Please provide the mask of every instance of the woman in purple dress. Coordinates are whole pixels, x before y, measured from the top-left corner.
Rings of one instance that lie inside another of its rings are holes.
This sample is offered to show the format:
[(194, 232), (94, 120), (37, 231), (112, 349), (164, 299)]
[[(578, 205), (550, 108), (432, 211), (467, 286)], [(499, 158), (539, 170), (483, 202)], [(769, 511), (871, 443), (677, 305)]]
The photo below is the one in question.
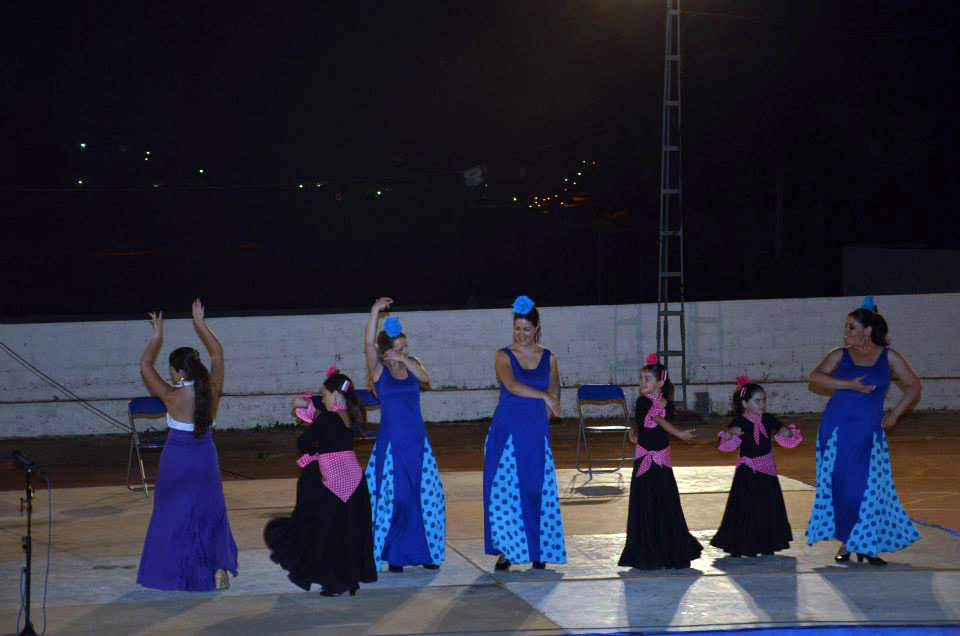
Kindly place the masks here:
[(150, 314), (153, 332), (140, 359), (140, 372), (147, 389), (165, 404), (169, 431), (160, 459), (154, 497), (154, 508), (141, 556), (137, 582), (146, 587), (168, 590), (205, 591), (229, 588), (228, 572), (237, 575), (237, 548), (229, 526), (216, 448), (213, 442), (212, 433), (224, 379), (223, 350), (221, 343), (205, 321), (203, 304), (197, 299), (192, 306), (193, 325), (211, 358), (210, 371), (203, 365), (196, 350), (189, 347), (178, 348), (169, 355), (171, 385), (153, 368), (163, 341), (162, 313)]

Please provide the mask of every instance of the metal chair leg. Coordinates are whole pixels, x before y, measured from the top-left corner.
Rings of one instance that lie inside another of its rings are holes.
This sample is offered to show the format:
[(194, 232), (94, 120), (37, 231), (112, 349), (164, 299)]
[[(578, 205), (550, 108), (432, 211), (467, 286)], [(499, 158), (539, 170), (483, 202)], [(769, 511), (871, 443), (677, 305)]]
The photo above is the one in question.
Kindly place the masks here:
[[(145, 496), (148, 496), (148, 486), (142, 456), (139, 445), (139, 436), (135, 429), (134, 429), (131, 435), (131, 442), (128, 456), (127, 479), (127, 487), (130, 492), (137, 492), (142, 490)], [(136, 454), (137, 462), (141, 476), (141, 486), (131, 486), (130, 479), (134, 453)]]

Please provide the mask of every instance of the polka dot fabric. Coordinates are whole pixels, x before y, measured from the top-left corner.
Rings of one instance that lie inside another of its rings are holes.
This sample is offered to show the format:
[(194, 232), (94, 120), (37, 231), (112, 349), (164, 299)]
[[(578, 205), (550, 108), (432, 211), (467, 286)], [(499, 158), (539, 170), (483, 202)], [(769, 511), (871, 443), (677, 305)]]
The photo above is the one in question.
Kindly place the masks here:
[(885, 434), (881, 432), (874, 434), (869, 463), (869, 470), (866, 489), (859, 511), (858, 518), (846, 543), (847, 550), (861, 554), (875, 556), (881, 552), (892, 552), (905, 548), (919, 539), (920, 535), (913, 525), (899, 500), (892, 478), (889, 450)]
[(826, 448), (822, 448), (818, 437), (816, 449), (816, 495), (806, 531), (807, 540), (810, 545), (822, 540), (828, 540), (833, 539), (836, 531), (834, 506), (832, 494), (833, 488), (832, 477), (836, 461), (837, 431), (835, 429), (827, 441)]
[(563, 564), (567, 562), (565, 547), (562, 516), (559, 504), (555, 465), (549, 442), (545, 447), (544, 481), (541, 495), (540, 520), (540, 552), (541, 560), (545, 563)]
[(439, 565), (443, 563), (445, 555), (445, 498), (443, 485), (441, 480), (437, 463), (428, 440), (425, 439), (421, 483), (420, 497), (427, 542), (433, 564)]
[(490, 532), (495, 547), (505, 558), (514, 563), (531, 562), (521, 508), (516, 459), (512, 435), (507, 440), (500, 457), (498, 467), (494, 476), (491, 491), (489, 509), (491, 527)]
[(394, 497), (393, 461), (390, 443), (388, 444), (384, 455), (382, 475), (380, 484), (381, 488), (377, 490), (376, 469), (376, 445), (372, 451), (369, 462), (365, 473), (371, 498), (372, 516), (374, 535), (374, 557), (377, 569), (381, 569), (384, 544), (393, 519)]

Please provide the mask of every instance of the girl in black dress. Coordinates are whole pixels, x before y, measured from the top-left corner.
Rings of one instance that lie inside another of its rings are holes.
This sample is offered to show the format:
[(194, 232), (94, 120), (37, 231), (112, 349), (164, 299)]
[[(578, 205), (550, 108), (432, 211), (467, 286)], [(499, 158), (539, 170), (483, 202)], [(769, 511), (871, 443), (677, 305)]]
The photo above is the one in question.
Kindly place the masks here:
[(640, 388), (642, 395), (637, 399), (634, 424), (630, 436), (636, 447), (629, 502), (626, 544), (619, 559), (619, 565), (643, 569), (676, 568), (688, 568), (691, 561), (699, 557), (703, 548), (689, 532), (683, 513), (670, 457), (669, 433), (685, 441), (695, 437), (695, 429), (679, 429), (669, 422), (673, 414), (673, 386), (668, 377), (666, 368), (658, 362), (655, 354), (651, 354), (640, 374)]
[(321, 585), (323, 595), (333, 596), (347, 592), (354, 596), (361, 582), (369, 583), (378, 580), (373, 557), (373, 540), (369, 491), (353, 448), (353, 428), (360, 428), (363, 417), (351, 379), (333, 369), (315, 397), (311, 395), (293, 400), (299, 418), (313, 420), (298, 440), (299, 458), (296, 463), (302, 468), (297, 484), (296, 504), (291, 517), (274, 519), (265, 526), (264, 539), (271, 553), (271, 559), (285, 569), (291, 582), (308, 591), (313, 583)]
[(738, 386), (733, 396), (734, 418), (727, 429), (719, 434), (719, 449), (723, 451), (739, 450), (739, 458), (721, 524), (710, 544), (734, 556), (769, 555), (788, 547), (793, 538), (772, 453), (772, 439), (787, 448), (793, 448), (802, 441), (802, 435), (795, 425), (784, 427), (778, 419), (766, 412), (766, 393), (760, 385), (752, 382), (744, 375), (737, 379)]

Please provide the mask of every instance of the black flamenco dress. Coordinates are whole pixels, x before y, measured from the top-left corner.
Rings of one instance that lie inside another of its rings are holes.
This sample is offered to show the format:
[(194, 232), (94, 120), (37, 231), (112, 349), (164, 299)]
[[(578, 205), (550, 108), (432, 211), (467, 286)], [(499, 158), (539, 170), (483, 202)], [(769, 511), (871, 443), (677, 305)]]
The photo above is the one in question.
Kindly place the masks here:
[[(636, 403), (637, 435), (637, 446), (630, 491), (626, 541), (618, 565), (642, 569), (687, 568), (701, 554), (702, 546), (689, 532), (683, 513), (678, 489), (670, 461), (668, 433), (647, 416), (653, 406), (653, 401), (641, 395)], [(673, 405), (667, 403), (663, 418), (669, 421), (673, 414)]]
[(739, 437), (727, 433), (721, 440), (720, 450), (733, 450), (739, 440), (739, 458), (720, 527), (710, 543), (733, 556), (768, 555), (788, 548), (793, 538), (772, 453), (772, 439), (787, 447), (793, 447), (803, 441), (799, 431), (791, 425), (794, 434), (788, 438), (781, 435), (783, 426), (777, 418), (768, 414), (763, 414), (759, 427), (744, 416), (737, 416), (729, 425), (740, 427), (744, 433)]
[(321, 585), (323, 594), (334, 595), (346, 592), (355, 593), (360, 582), (369, 583), (377, 580), (373, 551), (373, 538), (369, 492), (353, 448), (353, 434), (338, 415), (320, 407), (313, 422), (297, 440), (302, 470), (297, 483), (296, 504), (291, 516), (271, 520), (264, 529), (264, 539), (270, 551), (271, 559), (285, 569), (291, 582), (308, 591), (313, 583)]

